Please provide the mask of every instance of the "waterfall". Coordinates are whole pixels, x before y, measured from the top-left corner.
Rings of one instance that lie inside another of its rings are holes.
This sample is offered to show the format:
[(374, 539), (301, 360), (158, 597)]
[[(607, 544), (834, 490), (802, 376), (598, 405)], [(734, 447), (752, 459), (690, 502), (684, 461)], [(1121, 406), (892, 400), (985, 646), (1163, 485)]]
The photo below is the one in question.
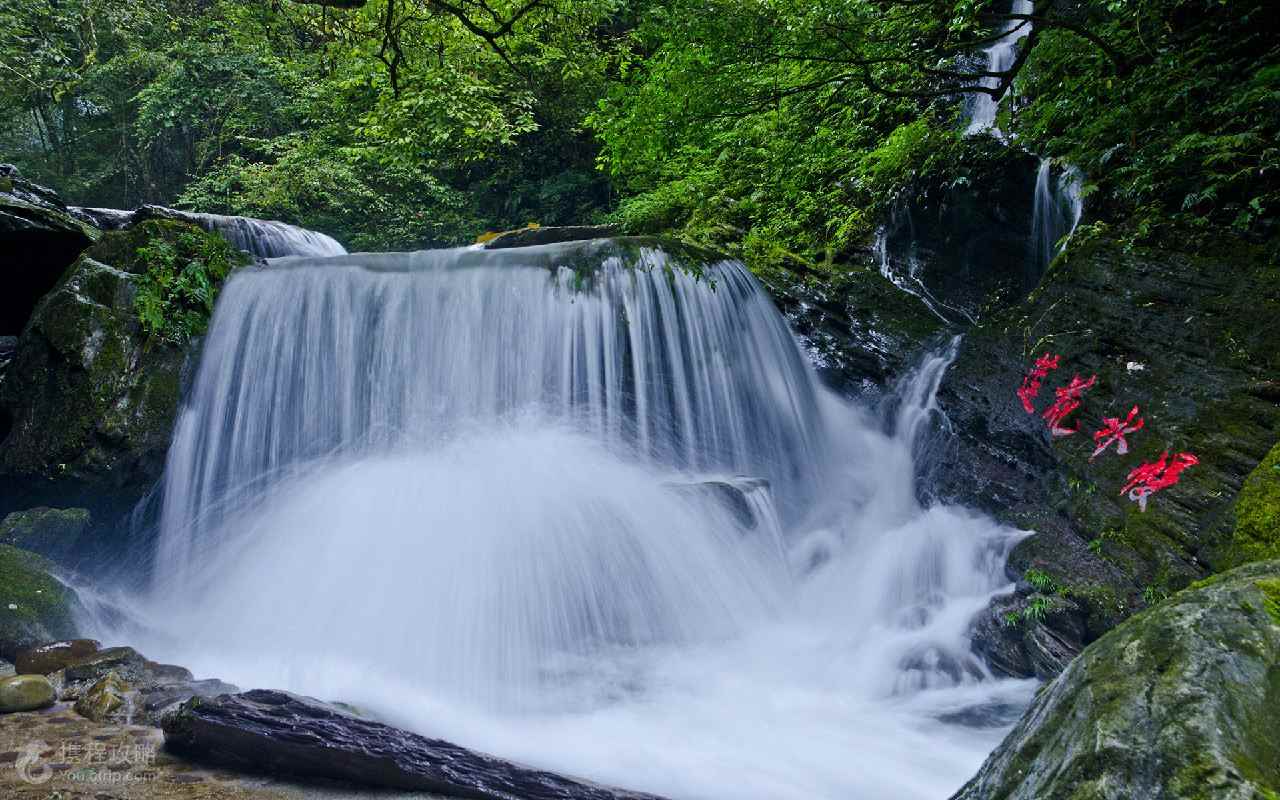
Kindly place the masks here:
[(771, 300), (741, 263), (649, 241), (613, 240), (494, 251), (460, 250), (279, 259), (234, 275), (218, 301), (192, 394), (184, 405), (168, 458), (154, 584), (131, 604), (135, 639), (147, 652), (244, 685), (272, 686), (354, 703), (394, 723), (528, 763), (679, 798), (938, 798), (960, 786), (999, 739), (1035, 684), (994, 678), (970, 650), (970, 621), (1007, 583), (1002, 564), (1020, 534), (967, 511), (918, 502), (916, 444), (938, 419), (934, 396), (955, 345), (928, 358), (902, 385), (889, 418), (846, 402), (821, 385)]
[(280, 222), (243, 217), (201, 213), (182, 214), (206, 230), (221, 235), (237, 248), (259, 257), (270, 258), (289, 256), (332, 256), (346, 254), (346, 249), (329, 235)]
[(199, 226), (209, 232), (219, 234), (235, 247), (260, 258), (272, 258), (288, 256), (333, 256), (346, 254), (345, 248), (333, 238), (325, 234), (276, 221), (236, 216), (189, 212), (157, 206), (144, 206), (133, 211), (104, 208), (72, 207), (68, 210), (79, 219), (104, 230), (122, 230), (150, 218), (175, 219)]
[(1060, 171), (1055, 180), (1051, 158), (1043, 158), (1038, 169), (1034, 192), (1030, 259), (1037, 272), (1041, 272), (1061, 250), (1060, 243), (1074, 232), (1083, 214), (1082, 183), (1080, 173), (1076, 168), (1069, 166)]
[[(985, 71), (994, 73), (1007, 71), (1014, 63), (1018, 54), (1018, 45), (1031, 31), (1031, 23), (1021, 20), (1009, 20), (1001, 27), (1002, 35), (983, 51), (985, 63)], [(1001, 133), (994, 127), (1000, 100), (986, 93), (976, 93), (969, 96), (966, 109), (969, 123), (965, 133), (972, 134), (990, 131), (997, 135)], [(1030, 0), (1013, 0), (1011, 14), (1034, 14), (1034, 3)], [(983, 77), (978, 81), (981, 86), (992, 89), (999, 87), (1000, 79), (993, 77)]]

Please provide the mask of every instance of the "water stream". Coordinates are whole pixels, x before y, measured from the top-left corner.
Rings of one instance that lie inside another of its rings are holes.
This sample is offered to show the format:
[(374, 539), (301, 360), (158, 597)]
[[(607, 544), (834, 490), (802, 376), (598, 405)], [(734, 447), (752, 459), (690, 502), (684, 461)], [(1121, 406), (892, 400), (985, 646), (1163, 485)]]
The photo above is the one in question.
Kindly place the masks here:
[[(1031, 24), (1025, 20), (1011, 19), (1001, 27), (1001, 35), (983, 51), (986, 72), (993, 73), (1005, 72), (1013, 66), (1017, 58), (1019, 42), (1031, 33)], [(966, 107), (968, 121), (967, 134), (990, 132), (997, 136), (1002, 136), (995, 124), (1001, 98), (996, 98), (987, 93), (975, 93), (970, 95)], [(1027, 15), (1034, 13), (1034, 3), (1030, 0), (1013, 0), (1010, 13), (1014, 14)], [(979, 85), (992, 89), (1000, 86), (1000, 77), (984, 77), (978, 80)]]
[(1061, 169), (1055, 177), (1052, 159), (1042, 158), (1038, 171), (1034, 192), (1030, 258), (1033, 264), (1043, 270), (1061, 250), (1061, 242), (1075, 231), (1083, 214), (1082, 179), (1078, 170), (1071, 165)]
[(167, 465), (154, 582), (132, 601), (130, 628), (99, 631), (208, 676), (355, 703), (393, 723), (529, 763), (677, 798), (944, 798), (972, 774), (1029, 699), (1034, 683), (994, 678), (970, 651), (969, 622), (1006, 583), (1003, 559), (1020, 534), (963, 509), (919, 504), (914, 445), (938, 420), (933, 397), (955, 347), (940, 349), (903, 380), (890, 412), (852, 406), (822, 386), (769, 298), (742, 265), (626, 240), (488, 252), (464, 250), (281, 259), (234, 275), (218, 302), (194, 388), (182, 412)]

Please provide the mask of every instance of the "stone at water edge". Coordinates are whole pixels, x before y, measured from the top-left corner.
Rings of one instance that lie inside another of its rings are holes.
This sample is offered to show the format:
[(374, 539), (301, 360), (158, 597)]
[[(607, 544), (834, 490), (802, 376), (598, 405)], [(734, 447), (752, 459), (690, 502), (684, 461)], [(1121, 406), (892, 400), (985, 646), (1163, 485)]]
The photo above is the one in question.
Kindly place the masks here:
[(192, 700), (162, 720), (167, 748), (188, 757), (279, 774), (336, 779), (376, 787), (437, 792), (453, 796), (509, 800), (656, 800), (653, 796), (615, 789), (520, 765), (436, 739), (427, 738), (380, 723), (349, 716), (332, 705), (278, 691), (256, 690), (239, 694)]
[(106, 674), (81, 694), (74, 706), (75, 711), (81, 715), (96, 722), (102, 722), (117, 718), (127, 721), (132, 705), (130, 696), (132, 689), (115, 671)]
[(56, 700), (56, 691), (48, 679), (43, 676), (29, 675), (17, 675), (0, 680), (0, 713), (10, 713), (36, 710), (53, 705)]
[(1270, 800), (1280, 795), (1280, 560), (1248, 565), (1205, 581), (1126, 621), (1085, 649), (1054, 681), (1045, 686), (1015, 728), (954, 800), (1129, 800), (1137, 797), (1168, 800)]
[(19, 674), (33, 674), (48, 675), (64, 668), (70, 664), (90, 656), (99, 651), (100, 645), (99, 641), (88, 639), (74, 639), (53, 642), (22, 650), (17, 653), (14, 662), (15, 671)]

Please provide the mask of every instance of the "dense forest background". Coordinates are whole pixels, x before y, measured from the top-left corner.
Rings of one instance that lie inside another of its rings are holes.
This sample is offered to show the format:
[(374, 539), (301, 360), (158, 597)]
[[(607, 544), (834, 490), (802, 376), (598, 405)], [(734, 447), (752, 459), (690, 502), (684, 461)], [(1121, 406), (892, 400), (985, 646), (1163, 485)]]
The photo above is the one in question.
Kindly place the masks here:
[[(330, 232), (353, 249), (401, 249), (470, 242), (479, 232), (519, 226), (616, 221), (637, 232), (668, 231), (761, 254), (785, 253), (816, 264), (859, 247), (897, 199), (940, 184), (956, 187), (1013, 145), (1081, 169), (1092, 219), (1125, 223), (1142, 236), (1176, 224), (1178, 231), (1230, 228), (1250, 237), (1270, 236), (1280, 193), (1280, 43), (1270, 0), (1038, 0), (1029, 14), (1011, 14), (1009, 3), (980, 0), (73, 0), (0, 0), (0, 154), (77, 205), (124, 207), (150, 203), (279, 219)], [(988, 75), (980, 50), (1012, 25), (1030, 30), (1011, 69)], [(964, 105), (982, 90), (1002, 97), (996, 135), (965, 136)]]

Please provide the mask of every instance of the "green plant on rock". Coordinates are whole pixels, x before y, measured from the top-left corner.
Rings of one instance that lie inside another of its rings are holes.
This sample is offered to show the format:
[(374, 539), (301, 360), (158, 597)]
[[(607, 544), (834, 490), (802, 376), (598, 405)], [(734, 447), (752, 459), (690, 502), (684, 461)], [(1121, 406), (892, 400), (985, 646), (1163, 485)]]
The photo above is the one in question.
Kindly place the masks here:
[(1041, 623), (1053, 609), (1054, 603), (1052, 598), (1044, 596), (1035, 596), (1030, 599), (1027, 606), (1022, 613), (1022, 617), (1025, 622), (1032, 623)]
[(1035, 568), (1029, 568), (1024, 575), (1025, 580), (1034, 588), (1039, 592), (1046, 594), (1057, 594), (1061, 592), (1061, 588), (1057, 582), (1050, 575), (1043, 571)]
[(1152, 584), (1144, 587), (1142, 594), (1142, 598), (1145, 605), (1149, 606), (1154, 605), (1162, 601), (1168, 597), (1169, 593), (1166, 588)]
[(247, 262), (247, 258), (218, 235), (194, 231), (180, 233), (172, 239), (155, 237), (137, 249), (137, 257), (143, 268), (136, 282), (137, 290), (134, 303), (139, 320), (149, 337), (173, 344), (183, 344), (206, 329), (220, 285), (234, 268)]

